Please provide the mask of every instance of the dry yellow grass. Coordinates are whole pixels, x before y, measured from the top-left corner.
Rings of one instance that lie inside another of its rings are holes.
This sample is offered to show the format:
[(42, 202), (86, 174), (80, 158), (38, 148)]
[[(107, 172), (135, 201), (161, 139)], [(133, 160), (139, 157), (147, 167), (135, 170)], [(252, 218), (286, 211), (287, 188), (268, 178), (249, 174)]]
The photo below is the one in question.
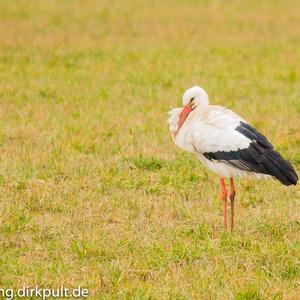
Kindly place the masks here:
[(299, 186), (287, 189), (276, 182), (237, 181), (237, 225), (234, 234), (223, 233), (218, 178), (208, 172), (191, 157), (173, 146), (166, 125), (166, 112), (170, 106), (180, 106), (182, 92), (191, 85), (200, 84), (208, 91), (212, 102), (231, 107), (268, 136), (277, 149), (299, 169), (300, 165), (300, 72), (300, 1), (164, 1), (0, 1), (0, 153), (1, 157), (0, 248), (0, 288), (38, 285), (49, 288), (63, 285), (68, 287), (85, 286), (97, 298), (114, 299), (300, 299), (300, 243)]

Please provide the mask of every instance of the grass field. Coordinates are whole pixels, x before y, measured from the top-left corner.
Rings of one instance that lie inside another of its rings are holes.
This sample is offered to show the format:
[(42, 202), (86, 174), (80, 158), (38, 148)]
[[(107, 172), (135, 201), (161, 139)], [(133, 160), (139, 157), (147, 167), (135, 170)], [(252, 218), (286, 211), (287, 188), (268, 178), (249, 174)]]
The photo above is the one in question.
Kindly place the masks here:
[(182, 93), (191, 85), (200, 84), (208, 91), (212, 103), (224, 105), (233, 109), (267, 135), (276, 148), (300, 170), (300, 1), (291, 1), (140, 1), (17, 1), (1, 0), (0, 5), (0, 187), (0, 288), (18, 288), (23, 285), (55, 288), (63, 285), (70, 288), (81, 285), (98, 299), (300, 299), (300, 186), (287, 188), (274, 181), (259, 181), (239, 180), (237, 184), (236, 229), (232, 234), (224, 232), (218, 177), (208, 172), (191, 156), (173, 146), (166, 124), (167, 112), (171, 106), (180, 106)]

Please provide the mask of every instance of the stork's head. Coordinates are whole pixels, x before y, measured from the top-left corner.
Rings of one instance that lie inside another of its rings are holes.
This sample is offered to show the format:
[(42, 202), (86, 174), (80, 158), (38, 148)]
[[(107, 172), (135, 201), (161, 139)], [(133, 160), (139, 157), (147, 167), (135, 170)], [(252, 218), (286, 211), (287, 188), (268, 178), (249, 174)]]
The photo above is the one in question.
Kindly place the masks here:
[(182, 126), (184, 122), (192, 110), (196, 109), (200, 109), (209, 105), (209, 99), (207, 94), (205, 90), (202, 88), (198, 86), (193, 86), (195, 87), (190, 88), (183, 94), (183, 98), (182, 100), (183, 104), (183, 108), (180, 115), (178, 123), (177, 130), (174, 134), (175, 137)]
[(194, 86), (185, 91), (185, 92), (182, 99), (183, 105), (184, 107), (189, 105), (190, 106), (194, 108), (199, 107), (207, 106), (209, 103), (209, 98), (205, 90), (199, 86)]

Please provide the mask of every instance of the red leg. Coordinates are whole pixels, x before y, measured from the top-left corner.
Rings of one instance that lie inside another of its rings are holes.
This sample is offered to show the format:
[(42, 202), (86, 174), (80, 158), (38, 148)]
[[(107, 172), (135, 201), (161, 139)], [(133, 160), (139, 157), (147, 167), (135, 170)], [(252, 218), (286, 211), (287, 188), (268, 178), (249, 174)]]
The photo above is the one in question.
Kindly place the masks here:
[(221, 198), (223, 202), (223, 206), (224, 222), (224, 226), (226, 230), (227, 228), (227, 192), (224, 178), (221, 178)]
[(231, 230), (233, 230), (234, 224), (234, 207), (235, 193), (235, 189), (234, 182), (233, 178), (230, 178), (230, 183), (231, 189), (230, 196), (231, 212)]

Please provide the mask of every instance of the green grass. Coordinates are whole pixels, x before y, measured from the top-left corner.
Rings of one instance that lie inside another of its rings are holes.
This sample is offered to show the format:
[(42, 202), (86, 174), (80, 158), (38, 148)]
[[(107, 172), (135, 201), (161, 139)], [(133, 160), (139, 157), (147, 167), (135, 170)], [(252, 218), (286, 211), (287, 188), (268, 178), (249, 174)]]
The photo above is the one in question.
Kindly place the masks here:
[(100, 299), (300, 299), (300, 186), (287, 188), (274, 181), (265, 182), (242, 180), (237, 181), (236, 230), (231, 234), (224, 233), (222, 222), (222, 211), (218, 178), (204, 169), (192, 156), (181, 151), (172, 144), (166, 122), (168, 108), (181, 105), (181, 96), (185, 89), (198, 83), (208, 91), (212, 102), (230, 107), (266, 134), (279, 151), (300, 171), (300, 66), (299, 29), (300, 1), (148, 1), (17, 1), (1, 0), (0, 5), (0, 216), (0, 288), (11, 288), (39, 285), (47, 288), (84, 286)]

